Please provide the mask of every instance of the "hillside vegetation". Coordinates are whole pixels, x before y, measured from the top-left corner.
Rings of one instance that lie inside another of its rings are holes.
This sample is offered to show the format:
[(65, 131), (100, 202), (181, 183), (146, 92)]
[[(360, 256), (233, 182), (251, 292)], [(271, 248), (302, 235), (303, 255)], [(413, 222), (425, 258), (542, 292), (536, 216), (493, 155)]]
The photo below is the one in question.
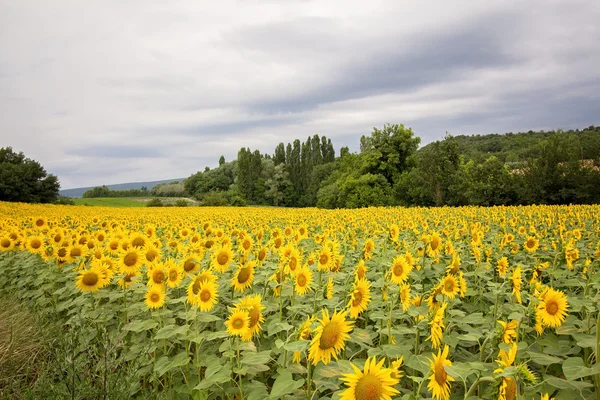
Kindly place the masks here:
[(352, 154), (346, 146), (336, 155), (330, 139), (316, 135), (303, 142), (297, 139), (292, 143), (278, 144), (272, 156), (245, 147), (239, 151), (237, 160), (226, 162), (222, 156), (217, 168), (195, 173), (183, 182), (186, 192), (196, 197), (203, 205), (242, 205), (246, 204), (301, 207), (346, 208), (401, 205), (407, 206), (563, 204), (600, 202), (600, 168), (600, 127), (592, 126), (582, 130), (541, 132), (509, 133), (503, 135), (447, 136), (442, 140), (431, 143), (419, 149), (420, 139), (405, 125), (388, 125), (360, 138), (360, 151)]

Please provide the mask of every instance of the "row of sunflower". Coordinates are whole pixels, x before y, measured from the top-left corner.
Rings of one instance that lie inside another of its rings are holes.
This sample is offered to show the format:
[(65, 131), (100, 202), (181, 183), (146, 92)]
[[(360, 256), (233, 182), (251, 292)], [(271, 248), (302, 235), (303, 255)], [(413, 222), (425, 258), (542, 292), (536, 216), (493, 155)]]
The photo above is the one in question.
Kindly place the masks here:
[[(597, 206), (410, 209), (390, 208), (327, 211), (314, 209), (205, 208), (152, 210), (20, 205), (0, 203), (0, 265), (7, 273), (40, 276), (39, 268), (49, 272), (44, 277), (56, 290), (43, 290), (58, 317), (74, 321), (68, 307), (78, 307), (81, 323), (124, 334), (129, 344), (115, 354), (115, 361), (136, 373), (126, 377), (132, 395), (176, 392), (183, 397), (299, 398), (387, 399), (396, 398), (486, 398), (501, 399), (579, 396), (592, 399), (600, 384), (597, 334), (600, 245), (600, 219)], [(24, 256), (38, 264), (24, 271), (14, 266)], [(23, 290), (15, 278), (3, 290)], [(585, 367), (583, 375), (563, 365)], [(72, 282), (69, 289), (61, 287), (66, 278)]]

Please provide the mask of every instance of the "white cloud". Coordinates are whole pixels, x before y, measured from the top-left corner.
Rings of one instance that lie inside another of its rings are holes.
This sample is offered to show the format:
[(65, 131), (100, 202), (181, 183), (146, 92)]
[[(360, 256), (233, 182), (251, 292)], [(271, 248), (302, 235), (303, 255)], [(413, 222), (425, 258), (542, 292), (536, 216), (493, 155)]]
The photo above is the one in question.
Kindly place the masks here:
[[(271, 153), (276, 143), (319, 133), (335, 139), (334, 144), (358, 147), (358, 136), (388, 122), (410, 125), (425, 142), (440, 138), (446, 130), (457, 133), (484, 133), (599, 124), (600, 52), (599, 3), (586, 1), (484, 2), (309, 1), (169, 2), (135, 1), (58, 1), (44, 4), (34, 0), (0, 3), (0, 146), (9, 145), (42, 163), (49, 172), (57, 171), (64, 187), (182, 177), (216, 163), (220, 154), (231, 160), (243, 145)], [(89, 149), (108, 150), (122, 145), (128, 148), (157, 149), (158, 155), (143, 157), (145, 152), (115, 161)]]

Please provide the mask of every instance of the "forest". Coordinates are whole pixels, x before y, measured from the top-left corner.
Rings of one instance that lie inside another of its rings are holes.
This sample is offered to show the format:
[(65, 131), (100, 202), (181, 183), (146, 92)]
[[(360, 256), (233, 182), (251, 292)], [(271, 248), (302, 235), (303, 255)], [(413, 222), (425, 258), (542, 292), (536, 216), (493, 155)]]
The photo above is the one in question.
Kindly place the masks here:
[(227, 162), (221, 157), (218, 167), (193, 174), (183, 182), (185, 191), (205, 205), (264, 205), (293, 207), (354, 208), (370, 206), (427, 206), (561, 204), (587, 204), (600, 203), (600, 127), (591, 126), (584, 129), (464, 136), (446, 135), (443, 139), (419, 148), (421, 140), (411, 129), (399, 124), (386, 124), (382, 129), (374, 128), (371, 134), (360, 137), (360, 151), (356, 153), (343, 146), (336, 156), (332, 140), (316, 134), (303, 142), (297, 139), (290, 143), (278, 143), (272, 155), (247, 148), (240, 148), (237, 159)]

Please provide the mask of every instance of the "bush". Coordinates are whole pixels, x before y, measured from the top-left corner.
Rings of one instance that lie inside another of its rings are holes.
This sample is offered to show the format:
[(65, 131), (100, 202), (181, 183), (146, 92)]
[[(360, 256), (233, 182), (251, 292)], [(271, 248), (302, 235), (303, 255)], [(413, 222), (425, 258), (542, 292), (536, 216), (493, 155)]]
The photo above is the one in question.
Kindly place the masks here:
[(163, 207), (164, 205), (162, 201), (158, 198), (154, 198), (147, 203), (147, 207)]
[(230, 203), (228, 203), (232, 206), (246, 206), (246, 202), (245, 199), (237, 195), (235, 196), (234, 196), (230, 199)]
[(174, 206), (179, 207), (184, 207), (188, 206), (188, 202), (187, 201), (183, 199), (180, 199), (175, 201)]
[(71, 198), (65, 197), (60, 197), (52, 204), (61, 205), (75, 205), (75, 203)]
[(224, 206), (228, 205), (228, 201), (227, 200), (223, 194), (219, 192), (210, 192), (203, 196), (200, 204), (203, 206)]

